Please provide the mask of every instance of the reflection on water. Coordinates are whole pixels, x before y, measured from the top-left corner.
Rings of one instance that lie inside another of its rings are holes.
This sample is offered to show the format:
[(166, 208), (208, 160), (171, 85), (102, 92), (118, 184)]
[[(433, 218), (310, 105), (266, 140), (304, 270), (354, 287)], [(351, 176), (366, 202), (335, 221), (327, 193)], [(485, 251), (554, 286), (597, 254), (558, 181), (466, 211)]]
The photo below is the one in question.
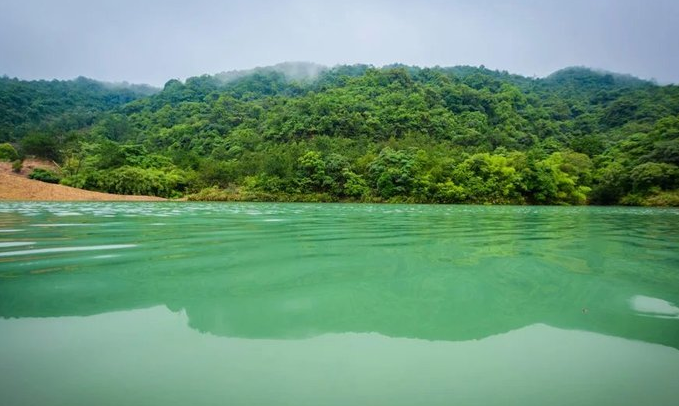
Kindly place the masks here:
[[(558, 329), (540, 323), (478, 340), (450, 342), (388, 337), (375, 333), (328, 333), (301, 340), (222, 338), (185, 328), (186, 314), (171, 312), (162, 306), (148, 309), (104, 314), (85, 318), (75, 317), (39, 319), (0, 320), (0, 356), (5, 362), (0, 389), (7, 404), (185, 405), (189, 404), (298, 405), (415, 405), (481, 404), (486, 405), (603, 405), (675, 404), (679, 393), (675, 378), (679, 375), (679, 352), (671, 348), (579, 331)], [(39, 381), (41, 390), (27, 390)], [(19, 344), (13, 337), (23, 337)]]
[[(679, 210), (601, 208), (267, 204), (83, 203), (0, 203), (0, 356), (4, 381), (0, 393), (10, 393), (16, 404), (46, 403), (17, 389), (38, 381), (47, 395), (82, 403), (128, 403), (132, 388), (138, 404), (185, 404), (202, 399), (202, 403), (261, 404), (450, 404), (455, 401), (485, 404), (642, 404), (675, 404), (679, 391), (672, 381), (679, 371)], [(178, 394), (188, 383), (196, 391)], [(84, 387), (94, 388), (87, 395), (77, 392)]]
[(637, 295), (632, 298), (631, 301), (632, 308), (637, 312), (644, 313), (658, 317), (674, 317), (679, 318), (679, 308), (664, 300), (660, 299)]

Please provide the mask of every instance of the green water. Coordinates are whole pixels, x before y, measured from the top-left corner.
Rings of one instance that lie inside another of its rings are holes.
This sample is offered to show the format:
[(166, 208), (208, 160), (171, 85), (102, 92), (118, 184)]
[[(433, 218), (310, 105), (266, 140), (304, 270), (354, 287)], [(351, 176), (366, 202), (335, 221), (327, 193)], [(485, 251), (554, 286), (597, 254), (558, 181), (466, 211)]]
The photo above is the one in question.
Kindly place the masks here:
[(602, 208), (272, 204), (115, 203), (0, 203), (0, 405), (17, 405), (678, 405), (679, 397), (679, 210)]

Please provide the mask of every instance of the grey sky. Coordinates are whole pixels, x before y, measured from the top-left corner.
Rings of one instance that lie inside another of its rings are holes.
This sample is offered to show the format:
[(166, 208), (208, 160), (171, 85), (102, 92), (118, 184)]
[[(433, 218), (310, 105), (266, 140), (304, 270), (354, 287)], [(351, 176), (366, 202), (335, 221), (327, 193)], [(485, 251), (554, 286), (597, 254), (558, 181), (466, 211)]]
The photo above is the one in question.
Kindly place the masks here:
[(437, 0), (379, 1), (244, 0), (228, 1), (206, 0), (0, 0), (0, 73), (27, 79), (72, 78), (81, 75), (101, 80), (139, 82), (161, 85), (169, 79), (273, 64), (285, 61), (309, 61), (327, 65), (361, 63), (381, 65), (397, 62), (425, 66), (479, 65), (526, 75), (543, 76), (566, 66), (582, 65), (656, 79), (662, 83), (679, 83), (679, 0), (583, 0), (449, 1)]

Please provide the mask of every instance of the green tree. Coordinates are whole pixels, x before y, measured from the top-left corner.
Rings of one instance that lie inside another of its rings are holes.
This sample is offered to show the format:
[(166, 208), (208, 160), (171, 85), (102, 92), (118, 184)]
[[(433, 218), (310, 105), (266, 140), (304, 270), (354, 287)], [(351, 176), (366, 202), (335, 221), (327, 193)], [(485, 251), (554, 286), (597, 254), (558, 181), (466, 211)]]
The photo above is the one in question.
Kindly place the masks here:
[(60, 153), (57, 141), (55, 138), (47, 134), (41, 133), (34, 133), (24, 137), (21, 141), (21, 150), (24, 155), (34, 155), (38, 157), (53, 160), (59, 160), (60, 156)]
[(0, 160), (7, 161), (13, 161), (19, 158), (19, 156), (17, 152), (13, 146), (11, 144), (7, 143), (3, 143), (1, 144), (0, 145)]
[(387, 199), (397, 196), (408, 196), (413, 189), (417, 170), (417, 163), (415, 157), (415, 151), (404, 151), (402, 150), (396, 151), (388, 147), (382, 150), (377, 158), (370, 164), (369, 171), (371, 181), (379, 196), (383, 198)]

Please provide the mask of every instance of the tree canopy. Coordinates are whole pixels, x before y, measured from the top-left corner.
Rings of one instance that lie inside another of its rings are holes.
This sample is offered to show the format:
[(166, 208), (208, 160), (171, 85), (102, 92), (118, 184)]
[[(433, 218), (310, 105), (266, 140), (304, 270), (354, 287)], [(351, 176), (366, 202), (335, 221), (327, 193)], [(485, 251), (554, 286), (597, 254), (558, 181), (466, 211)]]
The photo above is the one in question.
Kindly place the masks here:
[(205, 191), (211, 198), (326, 201), (342, 200), (441, 203), (544, 204), (679, 204), (679, 86), (662, 86), (630, 76), (570, 67), (543, 78), (529, 78), (479, 67), (423, 68), (400, 65), (377, 68), (368, 65), (340, 66), (329, 69), (316, 65), (284, 64), (274, 67), (168, 81), (161, 91), (141, 86), (112, 86), (81, 78), (71, 81), (30, 82), (0, 78), (0, 142), (10, 143), (21, 154), (42, 156), (62, 163), (62, 183), (90, 189), (119, 193), (177, 196)]

